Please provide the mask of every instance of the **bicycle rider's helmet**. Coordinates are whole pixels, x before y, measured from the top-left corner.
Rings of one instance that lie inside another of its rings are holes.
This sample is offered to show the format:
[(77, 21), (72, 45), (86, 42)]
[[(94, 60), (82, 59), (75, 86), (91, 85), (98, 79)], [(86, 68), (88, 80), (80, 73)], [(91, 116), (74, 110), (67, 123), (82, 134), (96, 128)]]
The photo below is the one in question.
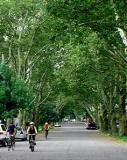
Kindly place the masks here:
[(34, 122), (30, 122), (30, 125), (34, 125)]

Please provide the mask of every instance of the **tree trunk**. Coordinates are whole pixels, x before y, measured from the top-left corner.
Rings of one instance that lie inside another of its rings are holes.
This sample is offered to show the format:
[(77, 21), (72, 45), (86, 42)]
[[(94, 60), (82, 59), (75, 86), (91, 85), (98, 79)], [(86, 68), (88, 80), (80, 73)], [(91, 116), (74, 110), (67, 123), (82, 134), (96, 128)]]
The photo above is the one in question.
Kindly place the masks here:
[(126, 115), (122, 114), (124, 115), (121, 115), (120, 119), (119, 117), (119, 136), (124, 136), (126, 132), (126, 126), (125, 128), (126, 122)]
[(104, 105), (102, 105), (101, 104), (100, 109), (98, 112), (99, 116), (98, 115), (99, 119), (99, 126), (102, 131), (108, 131), (108, 123), (107, 112)]
[(23, 118), (22, 110), (20, 109), (18, 114), (19, 124), (17, 125), (22, 126)]
[(97, 126), (98, 129), (100, 125), (99, 124), (99, 107), (97, 105), (96, 110), (96, 115), (95, 113), (96, 119), (95, 117)]
[(103, 131), (108, 131), (108, 119), (107, 118), (103, 118), (101, 115), (100, 120), (100, 129)]
[(26, 124), (26, 112), (27, 111), (23, 110), (23, 117), (22, 126), (25, 130)]
[(120, 91), (119, 100), (119, 136), (124, 136), (126, 132), (126, 108), (125, 104), (126, 98), (126, 91), (127, 90), (123, 89)]
[(37, 108), (35, 109), (34, 120), (35, 124), (38, 125), (39, 121), (39, 120), (40, 116), (39, 118), (40, 114), (39, 108)]
[(111, 118), (110, 125), (111, 123), (111, 133), (112, 135), (116, 135), (117, 133), (116, 120), (116, 118), (115, 113), (112, 113)]
[(2, 63), (6, 62), (5, 61), (5, 58), (3, 52), (1, 58), (2, 59)]
[(111, 129), (112, 131), (112, 126), (111, 122), (112, 116), (110, 111), (108, 111), (108, 132), (111, 133), (112, 133)]

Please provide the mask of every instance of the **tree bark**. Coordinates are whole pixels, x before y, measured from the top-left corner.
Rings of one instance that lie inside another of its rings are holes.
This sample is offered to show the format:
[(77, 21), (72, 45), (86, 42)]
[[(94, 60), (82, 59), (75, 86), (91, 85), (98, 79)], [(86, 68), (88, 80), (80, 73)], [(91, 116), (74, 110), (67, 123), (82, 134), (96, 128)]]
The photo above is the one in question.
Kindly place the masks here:
[(121, 89), (119, 93), (119, 136), (124, 136), (126, 132), (126, 107), (125, 103), (126, 99), (126, 89)]
[(111, 122), (110, 120), (111, 126), (111, 133), (112, 135), (116, 135), (117, 133), (116, 121), (116, 117), (115, 113), (112, 113), (111, 116)]

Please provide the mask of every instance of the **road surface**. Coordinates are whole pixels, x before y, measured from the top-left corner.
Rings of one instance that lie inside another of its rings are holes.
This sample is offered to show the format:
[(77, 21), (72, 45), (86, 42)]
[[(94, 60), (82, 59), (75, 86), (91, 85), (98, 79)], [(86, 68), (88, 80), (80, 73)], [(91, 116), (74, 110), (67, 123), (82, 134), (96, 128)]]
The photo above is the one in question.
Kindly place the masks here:
[(52, 130), (49, 134), (48, 140), (45, 140), (43, 136), (41, 135), (38, 136), (37, 144), (35, 148), (35, 152), (30, 152), (28, 145), (28, 142), (17, 142), (16, 145), (15, 151), (9, 151), (8, 152), (7, 147), (0, 147), (0, 160), (127, 160), (127, 144), (121, 143), (116, 142), (104, 137), (100, 136), (97, 131), (90, 131), (85, 129), (84, 124), (80, 123), (71, 123), (67, 124), (64, 124), (62, 127)]

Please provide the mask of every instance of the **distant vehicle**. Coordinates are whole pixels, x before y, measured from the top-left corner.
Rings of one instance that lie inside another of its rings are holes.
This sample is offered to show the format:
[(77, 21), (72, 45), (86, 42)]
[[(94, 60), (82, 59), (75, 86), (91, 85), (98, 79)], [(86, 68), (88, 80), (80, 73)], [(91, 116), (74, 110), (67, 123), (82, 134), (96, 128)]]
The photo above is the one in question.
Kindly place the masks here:
[(96, 130), (97, 128), (96, 124), (93, 122), (89, 122), (86, 127), (86, 129), (91, 130)]
[(6, 146), (6, 141), (7, 140), (6, 133), (6, 128), (4, 124), (0, 124), (0, 145), (5, 146)]
[(119, 121), (116, 122), (116, 127), (119, 128)]
[(57, 127), (61, 127), (61, 123), (60, 125), (57, 121), (54, 126)]
[(17, 130), (15, 138), (15, 139), (19, 140), (17, 139), (21, 140), (25, 140), (23, 141), (27, 140), (27, 135), (25, 130), (21, 127), (17, 126), (16, 129)]
[(73, 122), (76, 122), (76, 119), (72, 119), (69, 121)]
[(68, 122), (70, 120), (68, 118), (64, 118), (64, 122)]

